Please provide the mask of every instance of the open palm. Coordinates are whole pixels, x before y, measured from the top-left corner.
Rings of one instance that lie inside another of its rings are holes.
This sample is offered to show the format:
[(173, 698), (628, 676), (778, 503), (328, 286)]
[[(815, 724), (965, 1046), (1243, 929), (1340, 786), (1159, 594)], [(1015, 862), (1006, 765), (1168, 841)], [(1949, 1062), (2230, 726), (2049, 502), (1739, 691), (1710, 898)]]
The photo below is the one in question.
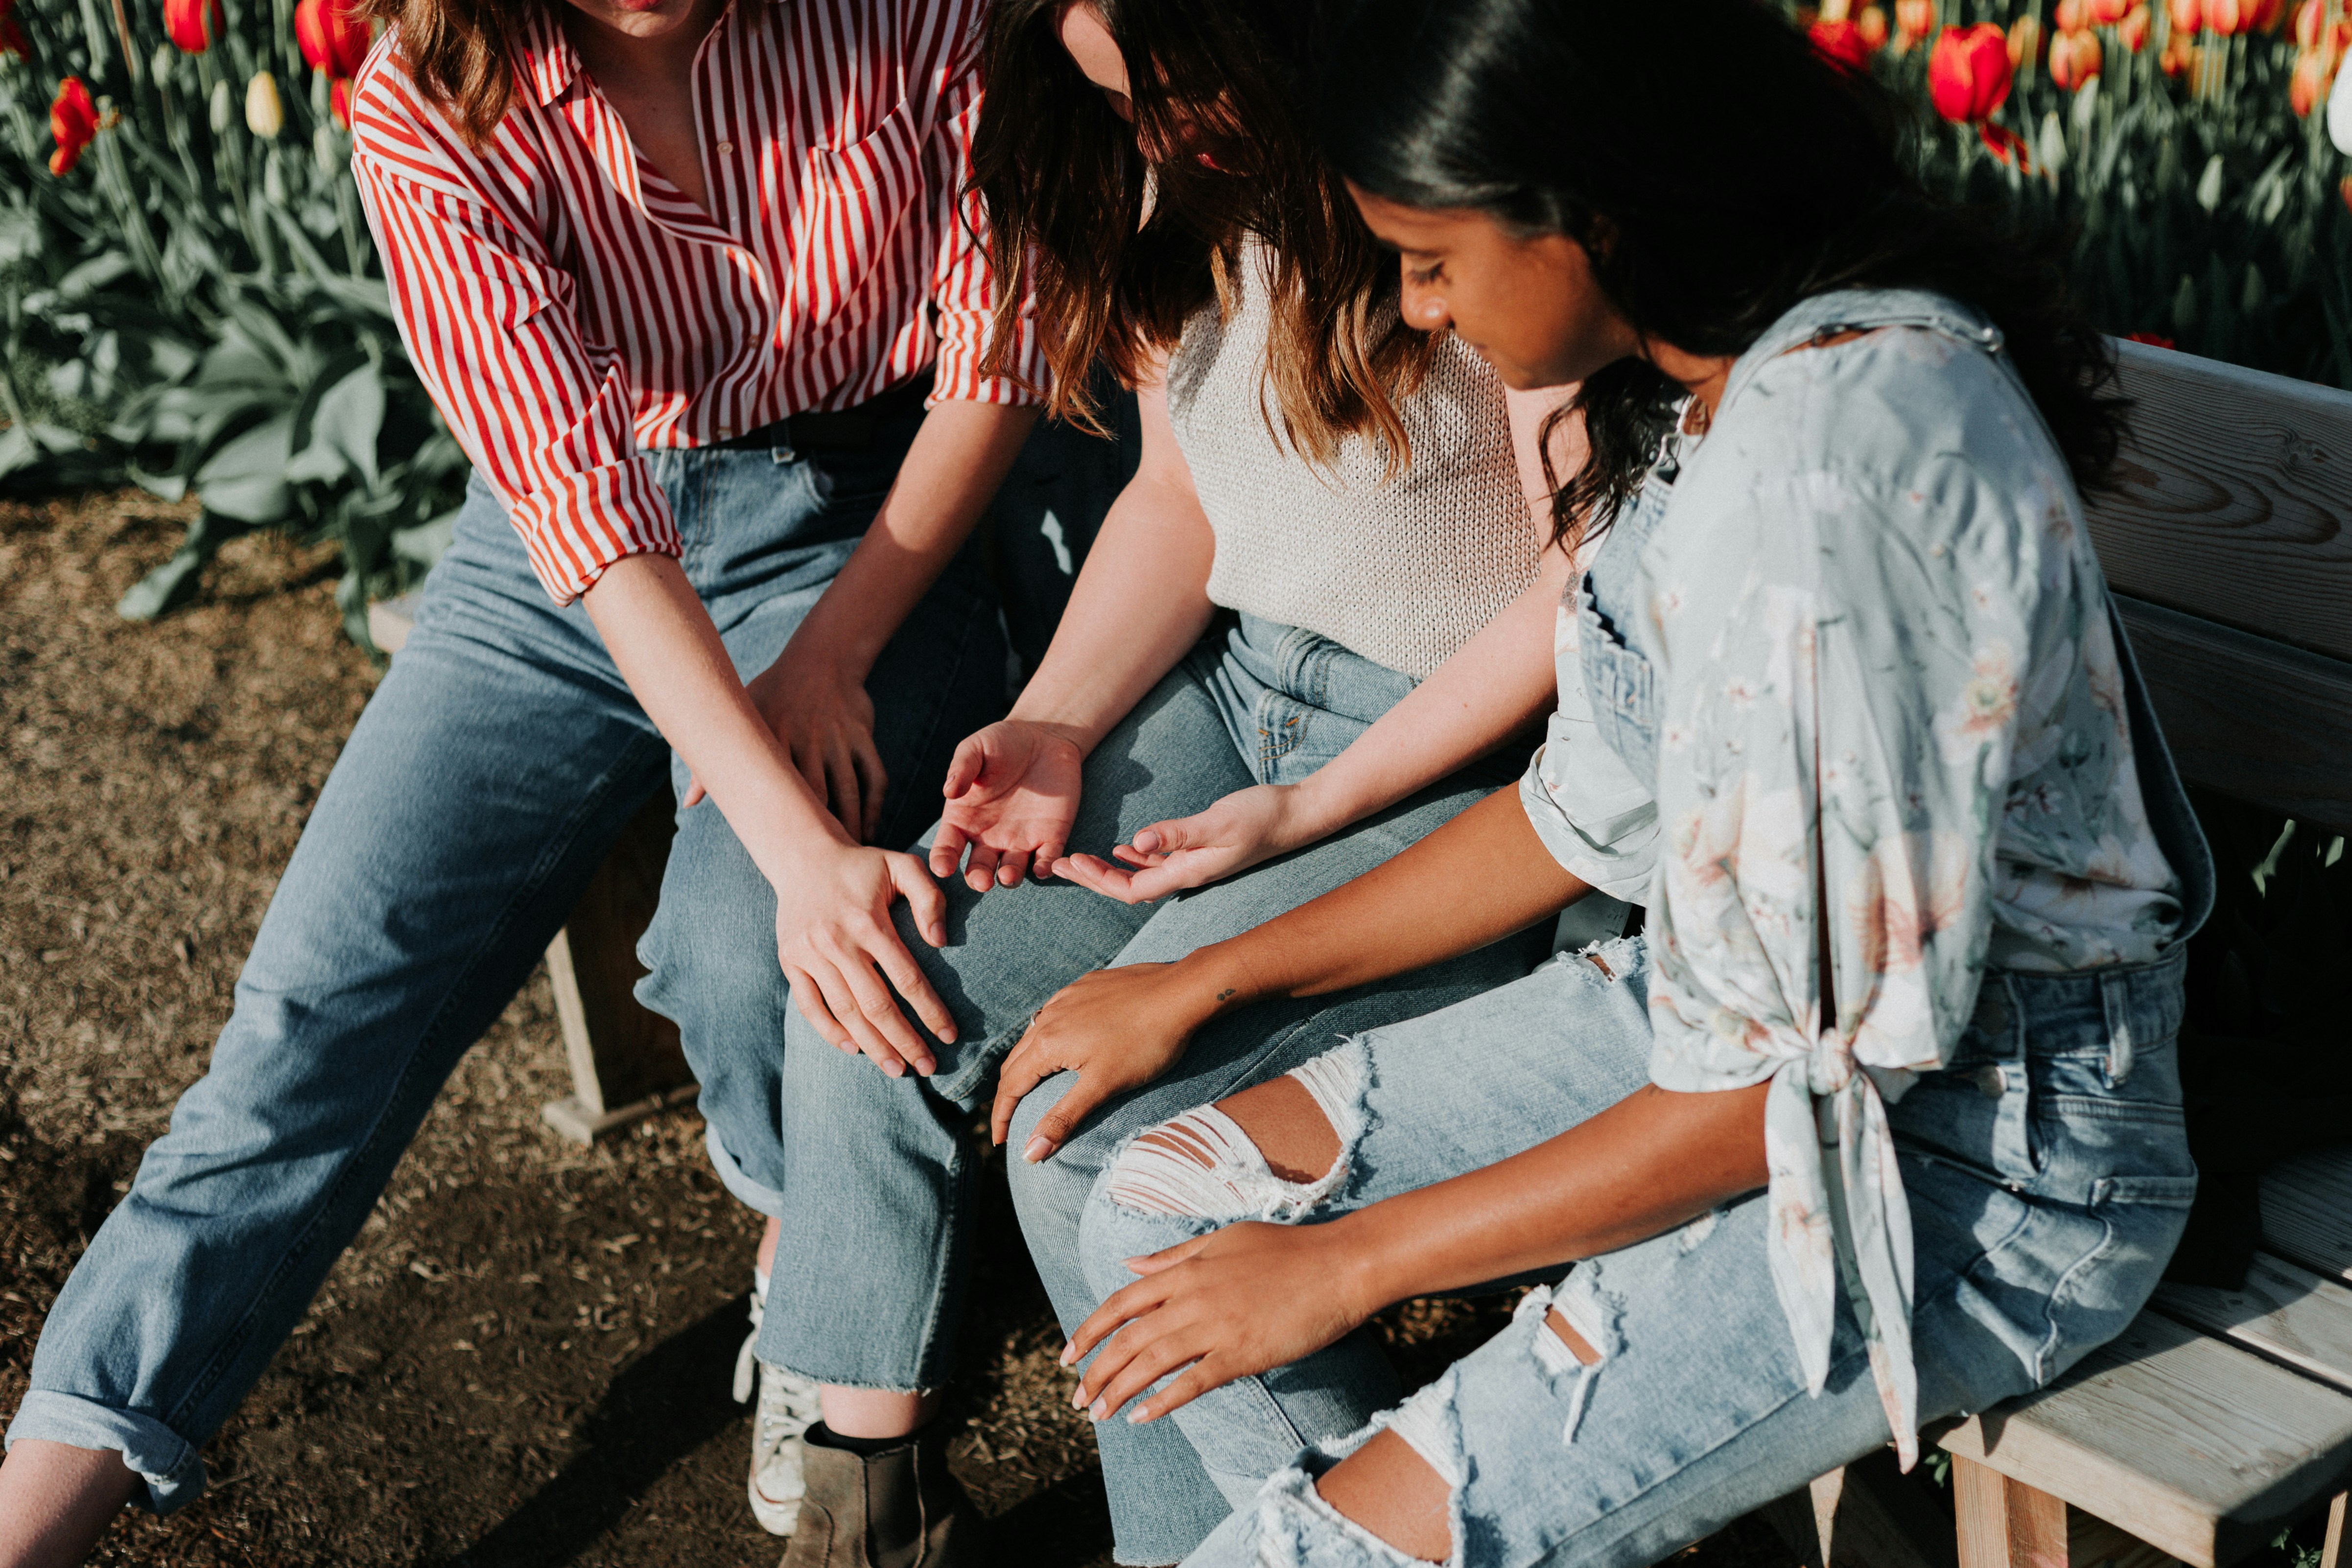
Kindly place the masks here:
[(960, 744), (947, 775), (942, 821), (929, 857), (932, 874), (945, 879), (962, 867), (965, 882), (975, 891), (1016, 885), (1034, 867), (1043, 877), (1064, 852), (1081, 797), (1084, 756), (1076, 742), (1053, 727), (1010, 718), (982, 729)]

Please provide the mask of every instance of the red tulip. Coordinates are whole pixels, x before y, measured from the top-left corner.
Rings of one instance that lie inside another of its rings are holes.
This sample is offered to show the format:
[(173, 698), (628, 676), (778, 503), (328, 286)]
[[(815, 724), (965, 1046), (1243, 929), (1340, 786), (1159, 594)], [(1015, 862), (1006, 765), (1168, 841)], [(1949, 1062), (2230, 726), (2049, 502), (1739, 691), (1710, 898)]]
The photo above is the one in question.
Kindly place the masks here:
[(331, 77), (347, 78), (355, 76), (370, 47), (373, 39), (366, 22), (344, 7), (340, 0), (299, 0), (295, 12), (296, 35), (304, 59), (316, 70), (324, 71)]
[(78, 77), (64, 78), (49, 110), (50, 131), (58, 145), (47, 163), (53, 175), (62, 176), (69, 172), (98, 131), (98, 114), (89, 91)]
[(15, 54), (19, 59), (29, 61), (31, 53), (28, 40), (14, 17), (15, 0), (0, 0), (0, 54)]
[(351, 124), (350, 78), (337, 78), (331, 82), (330, 96), (331, 115), (338, 128), (348, 130)]
[(2049, 76), (2053, 85), (2064, 89), (2076, 89), (2101, 72), (2102, 47), (2095, 33), (2084, 31), (2062, 35), (2053, 41), (2048, 62)]
[(172, 43), (186, 54), (205, 53), (226, 23), (219, 0), (164, 0), (163, 11), (165, 30)]
[(2172, 37), (2184, 39), (2198, 33), (2203, 25), (2202, 6), (2200, 0), (2168, 0)]
[(1814, 52), (1832, 66), (1848, 72), (1859, 72), (1867, 68), (1871, 49), (1857, 24), (1850, 20), (1815, 21), (1808, 31)]
[(2146, 5), (2137, 5), (2128, 12), (2118, 26), (2118, 39), (2128, 51), (2136, 55), (2142, 51), (2150, 35), (2152, 25), (2151, 12)]
[(2286, 16), (2287, 0), (2255, 0), (2253, 27), (2273, 31), (2279, 30)]
[(2177, 345), (2172, 338), (2154, 333), (2135, 331), (2126, 335), (2127, 340), (2168, 350), (2174, 349)]
[(2011, 89), (2012, 74), (2006, 37), (1996, 24), (1981, 23), (1969, 28), (1946, 27), (1935, 45), (1928, 68), (1930, 97), (1937, 111), (1948, 120), (1962, 123), (1979, 123), (1989, 119), (2005, 101)]

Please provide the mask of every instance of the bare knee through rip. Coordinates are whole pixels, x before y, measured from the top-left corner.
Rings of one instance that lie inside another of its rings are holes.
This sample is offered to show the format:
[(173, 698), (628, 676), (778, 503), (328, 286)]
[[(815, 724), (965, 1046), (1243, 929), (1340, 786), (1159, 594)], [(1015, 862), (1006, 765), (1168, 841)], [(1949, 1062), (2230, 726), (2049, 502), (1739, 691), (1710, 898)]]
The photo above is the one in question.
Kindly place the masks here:
[(1367, 1074), (1362, 1047), (1353, 1041), (1293, 1071), (1173, 1119), (1139, 1135), (1113, 1163), (1108, 1197), (1129, 1210), (1228, 1221), (1245, 1218), (1297, 1218), (1333, 1190), (1344, 1174), (1347, 1147), (1362, 1125), (1360, 1103)]

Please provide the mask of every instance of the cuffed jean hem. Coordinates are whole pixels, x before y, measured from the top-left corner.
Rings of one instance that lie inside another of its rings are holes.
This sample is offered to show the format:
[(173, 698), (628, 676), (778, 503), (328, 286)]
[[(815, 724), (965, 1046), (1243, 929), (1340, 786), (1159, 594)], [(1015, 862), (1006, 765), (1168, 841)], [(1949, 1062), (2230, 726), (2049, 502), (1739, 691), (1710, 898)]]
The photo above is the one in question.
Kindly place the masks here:
[(137, 1413), (112, 1408), (77, 1396), (35, 1389), (27, 1392), (5, 1434), (6, 1447), (29, 1438), (100, 1451), (120, 1451), (127, 1466), (144, 1480), (144, 1504), (159, 1516), (170, 1514), (200, 1496), (206, 1484), (205, 1469), (197, 1448), (161, 1422)]
[(784, 1217), (785, 1206), (782, 1195), (751, 1179), (723, 1145), (716, 1122), (706, 1124), (706, 1150), (721, 1185), (737, 1199), (765, 1217), (778, 1219)]

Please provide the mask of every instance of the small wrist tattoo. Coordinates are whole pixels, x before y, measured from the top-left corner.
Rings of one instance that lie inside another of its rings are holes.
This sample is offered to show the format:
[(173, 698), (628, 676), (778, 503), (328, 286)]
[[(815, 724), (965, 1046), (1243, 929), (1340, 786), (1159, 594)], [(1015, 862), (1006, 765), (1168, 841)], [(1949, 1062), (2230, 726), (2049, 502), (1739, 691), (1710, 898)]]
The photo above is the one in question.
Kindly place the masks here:
[(1236, 993), (1236, 988), (1226, 988), (1219, 993), (1216, 999), (1221, 1002), (1234, 997)]

